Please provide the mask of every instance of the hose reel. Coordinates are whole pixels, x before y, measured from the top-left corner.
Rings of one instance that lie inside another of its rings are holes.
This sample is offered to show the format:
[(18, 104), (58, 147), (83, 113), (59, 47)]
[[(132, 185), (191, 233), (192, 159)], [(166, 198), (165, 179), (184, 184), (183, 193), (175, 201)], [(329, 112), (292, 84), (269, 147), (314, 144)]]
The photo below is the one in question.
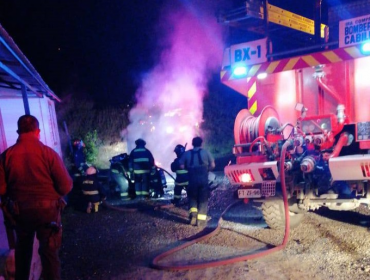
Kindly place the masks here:
[(278, 114), (275, 109), (271, 106), (266, 106), (258, 117), (253, 116), (247, 109), (242, 109), (238, 114), (235, 120), (234, 127), (234, 139), (236, 145), (243, 144), (251, 143), (257, 138), (261, 136), (265, 136), (269, 130), (274, 130), (280, 128), (280, 123)]

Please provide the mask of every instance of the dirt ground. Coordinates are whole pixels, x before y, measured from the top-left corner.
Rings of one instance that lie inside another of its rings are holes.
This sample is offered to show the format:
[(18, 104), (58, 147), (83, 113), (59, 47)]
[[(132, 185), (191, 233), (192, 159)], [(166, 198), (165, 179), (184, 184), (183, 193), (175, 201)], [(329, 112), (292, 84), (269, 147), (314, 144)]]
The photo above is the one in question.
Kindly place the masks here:
[[(72, 206), (67, 207), (63, 216), (63, 246), (61, 252), (63, 280), (105, 279), (211, 279), (215, 280), (228, 279), (274, 280), (317, 279), (349, 279), (364, 280), (370, 279), (370, 212), (365, 206), (355, 211), (330, 211), (326, 209), (307, 213), (302, 224), (290, 231), (289, 241), (284, 249), (253, 260), (235, 262), (226, 265), (196, 269), (167, 270), (152, 268), (151, 263), (156, 256), (184, 243), (188, 240), (211, 231), (219, 224), (220, 228), (215, 235), (190, 246), (163, 259), (157, 264), (178, 267), (189, 264), (229, 259), (259, 252), (278, 246), (282, 243), (284, 231), (268, 229), (262, 217), (260, 205), (238, 203), (227, 211), (220, 220), (221, 215), (228, 206), (236, 201), (234, 194), (235, 189), (228, 184), (224, 177), (219, 174), (209, 200), (209, 214), (212, 218), (207, 223), (205, 228), (192, 227), (188, 224), (186, 204), (178, 208), (170, 206), (168, 200), (158, 200), (123, 203), (116, 199), (108, 199), (106, 206), (102, 205), (98, 213), (89, 214), (78, 211)], [(170, 198), (173, 192), (169, 186), (166, 198)]]

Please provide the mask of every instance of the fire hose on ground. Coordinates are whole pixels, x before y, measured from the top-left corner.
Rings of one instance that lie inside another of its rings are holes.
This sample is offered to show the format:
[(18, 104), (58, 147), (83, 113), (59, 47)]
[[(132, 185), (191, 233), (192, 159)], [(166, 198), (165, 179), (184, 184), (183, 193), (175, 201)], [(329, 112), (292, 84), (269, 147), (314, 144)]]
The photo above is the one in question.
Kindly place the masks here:
[(272, 248), (252, 254), (249, 254), (232, 258), (217, 260), (192, 264), (175, 265), (167, 264), (158, 264), (161, 260), (175, 253), (192, 245), (215, 235), (221, 229), (220, 222), (223, 216), (230, 208), (236, 204), (236, 202), (228, 206), (221, 215), (216, 228), (212, 231), (206, 234), (188, 241), (181, 245), (173, 248), (158, 255), (151, 261), (151, 267), (162, 270), (169, 270), (173, 271), (184, 270), (199, 269), (220, 266), (254, 259), (259, 258), (278, 251), (284, 249), (288, 241), (289, 237), (290, 226), (289, 209), (287, 193), (285, 181), (285, 174), (284, 170), (285, 156), (288, 146), (291, 145), (291, 141), (286, 141), (282, 147), (281, 156), (279, 164), (280, 170), (280, 177), (285, 213), (285, 231), (282, 244)]

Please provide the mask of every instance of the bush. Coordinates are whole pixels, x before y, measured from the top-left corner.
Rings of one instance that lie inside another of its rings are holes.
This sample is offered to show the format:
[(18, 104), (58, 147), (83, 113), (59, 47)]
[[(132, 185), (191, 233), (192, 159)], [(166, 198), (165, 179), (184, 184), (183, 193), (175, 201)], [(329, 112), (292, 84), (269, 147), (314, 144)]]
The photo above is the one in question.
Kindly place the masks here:
[(128, 117), (129, 108), (121, 106), (97, 109), (93, 101), (80, 98), (69, 95), (62, 98), (64, 103), (57, 104), (56, 109), (62, 149), (65, 155), (65, 162), (72, 157), (71, 142), (74, 138), (82, 139), (86, 146), (85, 151), (87, 162), (95, 165), (98, 160), (98, 153), (100, 145), (108, 145), (122, 141), (120, 133), (127, 127), (129, 122)]
[(98, 135), (96, 130), (92, 131), (94, 132), (88, 132), (83, 139), (84, 142), (86, 147), (85, 148), (86, 162), (90, 163), (95, 164), (98, 156), (99, 145), (98, 142)]
[(204, 100), (204, 110), (203, 115), (204, 121), (201, 127), (205, 134), (205, 147), (216, 157), (222, 157), (231, 154), (234, 143), (234, 124), (236, 116), (240, 110), (247, 107), (247, 98), (229, 89), (228, 90), (222, 89), (213, 89)]

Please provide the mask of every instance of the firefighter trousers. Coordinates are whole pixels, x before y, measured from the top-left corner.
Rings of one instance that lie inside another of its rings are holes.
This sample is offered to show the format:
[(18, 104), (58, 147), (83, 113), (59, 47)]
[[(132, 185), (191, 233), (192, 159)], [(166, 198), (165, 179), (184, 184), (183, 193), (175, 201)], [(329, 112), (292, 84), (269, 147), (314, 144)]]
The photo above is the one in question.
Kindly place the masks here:
[(208, 174), (206, 169), (195, 168), (194, 170), (189, 169), (189, 185), (187, 191), (189, 202), (189, 212), (190, 216), (197, 215), (197, 221), (206, 221), (207, 217), (208, 205), (209, 192), (208, 183)]
[(141, 174), (134, 174), (135, 188), (136, 198), (149, 198), (149, 189), (150, 177), (149, 179), (150, 174), (148, 173), (145, 173)]
[(174, 191), (174, 202), (176, 203), (180, 202), (182, 195), (182, 191), (185, 187), (182, 185), (175, 184)]

